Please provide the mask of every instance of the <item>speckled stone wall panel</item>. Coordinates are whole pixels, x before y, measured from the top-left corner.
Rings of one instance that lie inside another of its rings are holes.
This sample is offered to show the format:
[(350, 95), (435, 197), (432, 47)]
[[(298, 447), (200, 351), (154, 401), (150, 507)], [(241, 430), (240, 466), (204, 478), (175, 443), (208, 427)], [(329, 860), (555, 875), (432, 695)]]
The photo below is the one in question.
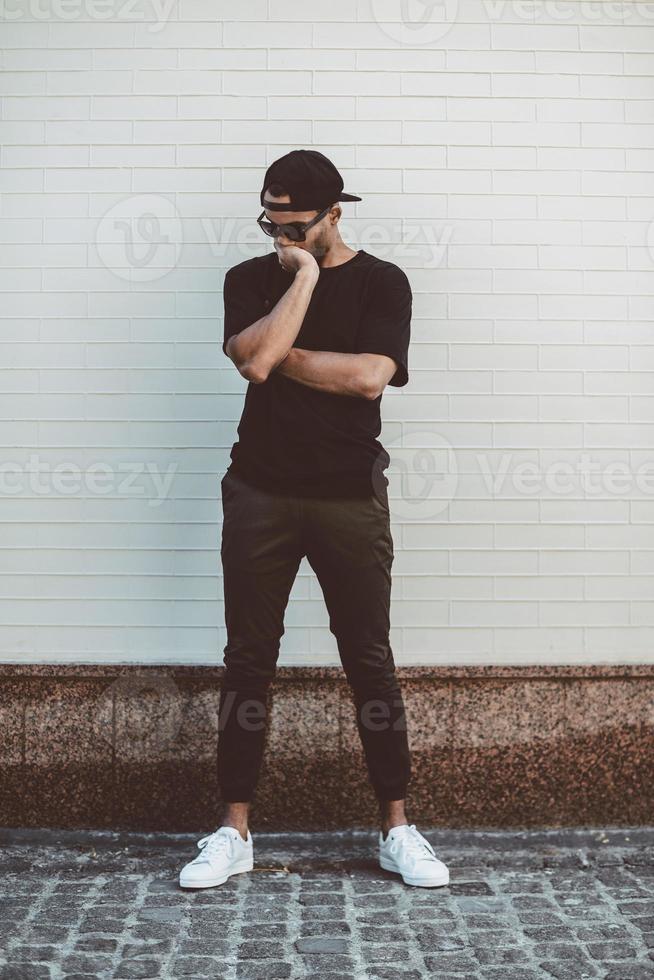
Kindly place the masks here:
[(104, 678), (45, 677), (37, 675), (23, 681), (24, 726), (23, 731), (24, 757), (20, 771), (14, 773), (14, 812), (26, 826), (35, 826), (44, 822), (62, 827), (87, 825), (96, 826), (97, 815), (106, 813), (111, 805), (111, 778), (113, 757), (112, 710), (111, 699), (103, 696), (108, 683)]
[[(591, 824), (599, 822), (614, 823), (651, 824), (654, 819), (654, 678), (643, 678), (637, 685), (630, 680), (615, 678), (571, 682), (567, 687), (567, 728), (561, 750), (568, 808), (573, 807), (579, 814), (580, 822)], [(577, 759), (584, 761), (584, 779), (579, 779)]]
[(15, 826), (20, 819), (25, 805), (24, 746), (24, 722), (25, 706), (29, 689), (29, 681), (18, 677), (10, 676), (1, 678), (0, 687), (0, 818), (5, 825)]
[[(468, 827), (537, 827), (651, 824), (654, 814), (654, 665), (399, 667), (398, 673), (406, 705), (413, 770), (409, 799), (409, 819), (431, 826)], [(206, 832), (218, 825), (222, 810), (216, 781), (216, 754), (221, 666), (47, 665), (5, 664), (0, 665), (0, 825)], [(310, 830), (375, 826), (378, 814), (358, 736), (351, 693), (340, 667), (279, 668), (271, 693), (264, 762), (252, 814), (252, 828)]]
[(413, 775), (410, 786), (412, 807), (421, 815), (421, 821), (434, 826), (460, 823), (454, 811), (452, 796), (456, 775), (452, 749), (454, 724), (453, 701), (453, 683), (446, 677), (413, 677), (406, 673), (401, 680), (407, 716), (407, 723)]
[(219, 677), (215, 672), (135, 671), (122, 673), (113, 683), (115, 726), (115, 795), (112, 811), (112, 826), (123, 829), (149, 829), (153, 826), (172, 832), (190, 831), (208, 822), (217, 826), (220, 814), (215, 760), (218, 735)]
[(567, 797), (560, 791), (566, 782), (561, 766), (561, 737), (565, 728), (564, 685), (557, 680), (522, 679), (473, 681), (453, 683), (452, 720), (452, 805), (457, 814), (459, 826), (484, 826), (491, 819), (492, 825), (530, 824), (536, 814), (541, 814), (545, 822), (555, 824), (564, 819)]
[(269, 700), (269, 722), (266, 735), (266, 748), (251, 819), (262, 827), (285, 826), (289, 829), (303, 829), (308, 825), (335, 828), (340, 826), (340, 796), (343, 779), (343, 748), (341, 740), (340, 711), (343, 684), (333, 678), (325, 678), (319, 685), (308, 685), (299, 677), (276, 685)]
[(378, 808), (372, 788), (368, 780), (365, 759), (356, 723), (356, 712), (350, 687), (343, 685), (340, 706), (340, 715), (342, 754), (341, 777), (338, 798), (340, 807), (339, 820), (341, 827), (360, 825), (368, 826), (373, 824), (378, 814)]

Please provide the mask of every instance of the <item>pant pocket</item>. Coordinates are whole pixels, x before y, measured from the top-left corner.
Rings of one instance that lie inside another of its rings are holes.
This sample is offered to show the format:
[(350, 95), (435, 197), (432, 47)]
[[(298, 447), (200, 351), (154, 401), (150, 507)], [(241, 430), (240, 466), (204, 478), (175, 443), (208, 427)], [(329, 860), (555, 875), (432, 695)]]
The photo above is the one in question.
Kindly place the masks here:
[(223, 486), (223, 522), (221, 546), (222, 561), (235, 568), (258, 574), (265, 574), (285, 569), (299, 547), (300, 531), (291, 506), (285, 499), (228, 477)]
[(362, 498), (346, 498), (332, 501), (326, 506), (322, 505), (313, 512), (310, 535), (312, 555), (333, 569), (385, 565), (393, 560), (393, 543), (388, 512), (382, 503), (373, 496)]

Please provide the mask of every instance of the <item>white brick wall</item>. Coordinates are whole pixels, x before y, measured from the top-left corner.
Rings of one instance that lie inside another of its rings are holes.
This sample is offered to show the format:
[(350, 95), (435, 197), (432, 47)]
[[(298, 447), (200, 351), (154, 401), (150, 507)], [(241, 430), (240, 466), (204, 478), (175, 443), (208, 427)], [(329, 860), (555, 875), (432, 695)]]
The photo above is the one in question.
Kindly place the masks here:
[[(243, 0), (145, 0), (96, 6), (89, 0), (45, 7), (17, 0), (2, 6), (0, 424), (1, 447), (0, 658), (5, 661), (220, 662), (225, 641), (220, 570), (220, 489), (246, 386), (222, 352), (222, 280), (227, 267), (270, 248), (255, 226), (261, 175), (271, 161), (294, 147), (317, 146), (333, 159), (363, 203), (343, 206), (344, 240), (394, 261), (407, 271), (415, 293), (409, 386), (385, 394), (383, 441), (389, 449), (394, 540), (393, 646), (398, 663), (521, 663), (652, 662), (654, 615), (654, 230), (654, 3), (482, 3), (475, 0), (416, 5), (426, 22), (403, 25), (399, 0)], [(281, 663), (339, 662), (318, 584), (304, 561), (287, 613)], [(430, 484), (420, 474), (433, 468), (445, 471)]]

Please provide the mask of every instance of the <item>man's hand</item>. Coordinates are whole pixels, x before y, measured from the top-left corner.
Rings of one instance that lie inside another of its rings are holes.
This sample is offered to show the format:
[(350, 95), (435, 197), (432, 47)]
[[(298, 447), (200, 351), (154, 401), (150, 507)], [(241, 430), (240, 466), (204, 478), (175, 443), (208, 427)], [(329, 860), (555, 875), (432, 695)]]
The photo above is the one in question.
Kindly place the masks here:
[[(268, 313), (234, 333), (225, 346), (225, 351), (236, 366), (240, 374), (253, 383), (265, 383), (271, 370), (284, 361), (298, 334), (311, 300), (314, 288), (318, 281), (320, 269), (313, 255), (308, 251), (292, 246), (280, 246), (276, 240), (275, 245), (279, 261), (295, 273), (289, 286), (274, 306)], [(229, 280), (230, 269), (225, 280), (225, 301), (226, 309), (232, 301), (232, 287)]]
[(301, 269), (307, 269), (315, 273), (316, 277), (319, 275), (319, 267), (313, 255), (308, 251), (297, 246), (282, 246), (276, 238), (274, 242), (274, 247), (277, 253), (280, 264), (285, 271), (290, 272), (297, 272)]

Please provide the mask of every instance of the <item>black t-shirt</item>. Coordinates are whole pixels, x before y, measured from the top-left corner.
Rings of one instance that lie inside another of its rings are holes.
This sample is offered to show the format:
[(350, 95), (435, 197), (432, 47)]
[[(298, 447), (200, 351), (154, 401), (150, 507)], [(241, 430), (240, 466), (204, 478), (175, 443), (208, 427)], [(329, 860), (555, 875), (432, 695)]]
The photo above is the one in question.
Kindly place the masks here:
[[(264, 383), (249, 383), (229, 469), (244, 480), (269, 491), (306, 496), (366, 496), (389, 484), (383, 473), (391, 460), (377, 437), (381, 432), (380, 395), (375, 399), (325, 392), (287, 377), (273, 369)], [(383, 353), (396, 361), (397, 369), (389, 383), (397, 387), (407, 384), (412, 296), (409, 280), (401, 268), (362, 250), (338, 267), (321, 268), (304, 320), (293, 346), (303, 349), (352, 353)], [(226, 340), (268, 313), (290, 286), (296, 274), (283, 270), (275, 251), (244, 261), (228, 270), (224, 284), (224, 352)]]

